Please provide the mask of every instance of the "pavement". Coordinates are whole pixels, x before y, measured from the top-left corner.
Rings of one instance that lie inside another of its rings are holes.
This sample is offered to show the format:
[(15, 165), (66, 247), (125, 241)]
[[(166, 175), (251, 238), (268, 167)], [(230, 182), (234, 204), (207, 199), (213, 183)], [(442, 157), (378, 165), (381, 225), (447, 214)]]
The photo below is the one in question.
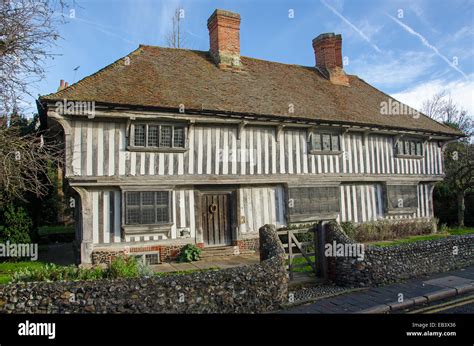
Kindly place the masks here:
[(243, 254), (241, 255), (228, 256), (216, 257), (208, 258), (193, 262), (186, 263), (170, 262), (165, 262), (157, 265), (153, 265), (152, 268), (155, 272), (170, 272), (194, 270), (217, 269), (223, 269), (253, 264), (260, 263), (259, 254)]
[(405, 282), (370, 288), (364, 290), (322, 299), (309, 304), (292, 307), (280, 312), (285, 313), (307, 314), (348, 313), (387, 313), (404, 309), (419, 305), (441, 300), (470, 292), (474, 292), (474, 265), (466, 268), (409, 280)]

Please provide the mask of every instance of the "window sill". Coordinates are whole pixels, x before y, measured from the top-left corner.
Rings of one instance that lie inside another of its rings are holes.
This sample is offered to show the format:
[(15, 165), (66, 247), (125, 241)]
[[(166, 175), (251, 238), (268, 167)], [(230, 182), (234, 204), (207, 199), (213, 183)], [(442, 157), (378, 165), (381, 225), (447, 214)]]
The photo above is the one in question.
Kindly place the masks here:
[(309, 153), (311, 155), (339, 155), (343, 153), (343, 151), (334, 151), (316, 150), (310, 150)]
[(141, 225), (123, 225), (122, 227), (126, 235), (140, 234), (147, 233), (147, 234), (152, 233), (156, 233), (156, 234), (169, 232), (173, 224), (172, 223), (168, 223), (167, 224), (163, 224)]
[(156, 147), (145, 147), (127, 146), (127, 151), (134, 152), (149, 152), (170, 153), (183, 153), (189, 150), (187, 149), (189, 148), (176, 148)]
[(392, 209), (387, 211), (387, 214), (390, 215), (410, 214), (415, 213), (417, 210), (417, 208), (400, 208), (398, 209)]
[(423, 159), (424, 156), (416, 155), (408, 155), (396, 154), (395, 157), (397, 158), (414, 159)]

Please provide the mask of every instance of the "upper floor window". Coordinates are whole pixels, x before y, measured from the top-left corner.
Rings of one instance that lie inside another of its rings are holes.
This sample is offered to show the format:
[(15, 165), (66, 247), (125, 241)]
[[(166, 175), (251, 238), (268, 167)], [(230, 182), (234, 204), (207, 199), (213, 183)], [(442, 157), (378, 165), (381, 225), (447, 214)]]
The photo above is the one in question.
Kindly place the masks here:
[(131, 131), (130, 146), (132, 147), (155, 149), (169, 149), (173, 148), (178, 149), (184, 149), (186, 145), (186, 127), (182, 124), (163, 124), (141, 123), (132, 124)]
[(148, 225), (167, 224), (171, 222), (170, 214), (171, 196), (170, 191), (132, 191), (128, 192), (125, 192), (125, 225)]
[(387, 206), (388, 212), (414, 212), (418, 206), (417, 185), (412, 184), (410, 185), (386, 185)]
[(341, 151), (340, 138), (340, 133), (322, 132), (312, 132), (310, 135), (310, 149), (311, 153), (337, 153)]
[(423, 155), (423, 144), (421, 140), (413, 139), (400, 139), (397, 143), (397, 155), (400, 156), (415, 156), (422, 157)]

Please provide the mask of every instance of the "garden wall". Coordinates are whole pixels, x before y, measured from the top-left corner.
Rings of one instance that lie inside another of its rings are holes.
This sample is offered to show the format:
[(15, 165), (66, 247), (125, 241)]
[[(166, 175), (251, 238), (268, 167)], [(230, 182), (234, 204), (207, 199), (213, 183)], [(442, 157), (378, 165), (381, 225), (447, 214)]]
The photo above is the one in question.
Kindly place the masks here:
[(257, 264), (234, 268), (183, 275), (130, 279), (88, 281), (76, 282), (45, 282), (14, 284), (0, 286), (0, 313), (256, 313), (274, 310), (287, 300), (288, 282), (283, 249), (273, 226), (265, 226), (260, 229), (261, 262)]
[[(365, 246), (364, 258), (360, 260), (355, 256), (327, 257), (329, 278), (337, 284), (345, 286), (364, 286), (379, 285), (398, 281), (424, 275), (452, 270), (468, 266), (474, 264), (474, 234), (464, 236), (451, 236), (441, 239), (415, 242), (402, 245), (385, 247)], [(333, 240), (338, 244), (355, 244), (342, 230), (337, 223), (331, 222), (327, 228), (326, 244), (333, 244)]]

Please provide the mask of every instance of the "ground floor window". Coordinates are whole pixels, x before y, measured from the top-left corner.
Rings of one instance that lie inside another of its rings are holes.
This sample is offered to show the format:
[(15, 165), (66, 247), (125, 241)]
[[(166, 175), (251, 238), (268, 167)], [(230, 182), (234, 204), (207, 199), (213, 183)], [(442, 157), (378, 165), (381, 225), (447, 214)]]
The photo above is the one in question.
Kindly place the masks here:
[(170, 217), (171, 195), (170, 191), (130, 191), (125, 193), (125, 224), (130, 225), (148, 225), (165, 224), (170, 223)]

